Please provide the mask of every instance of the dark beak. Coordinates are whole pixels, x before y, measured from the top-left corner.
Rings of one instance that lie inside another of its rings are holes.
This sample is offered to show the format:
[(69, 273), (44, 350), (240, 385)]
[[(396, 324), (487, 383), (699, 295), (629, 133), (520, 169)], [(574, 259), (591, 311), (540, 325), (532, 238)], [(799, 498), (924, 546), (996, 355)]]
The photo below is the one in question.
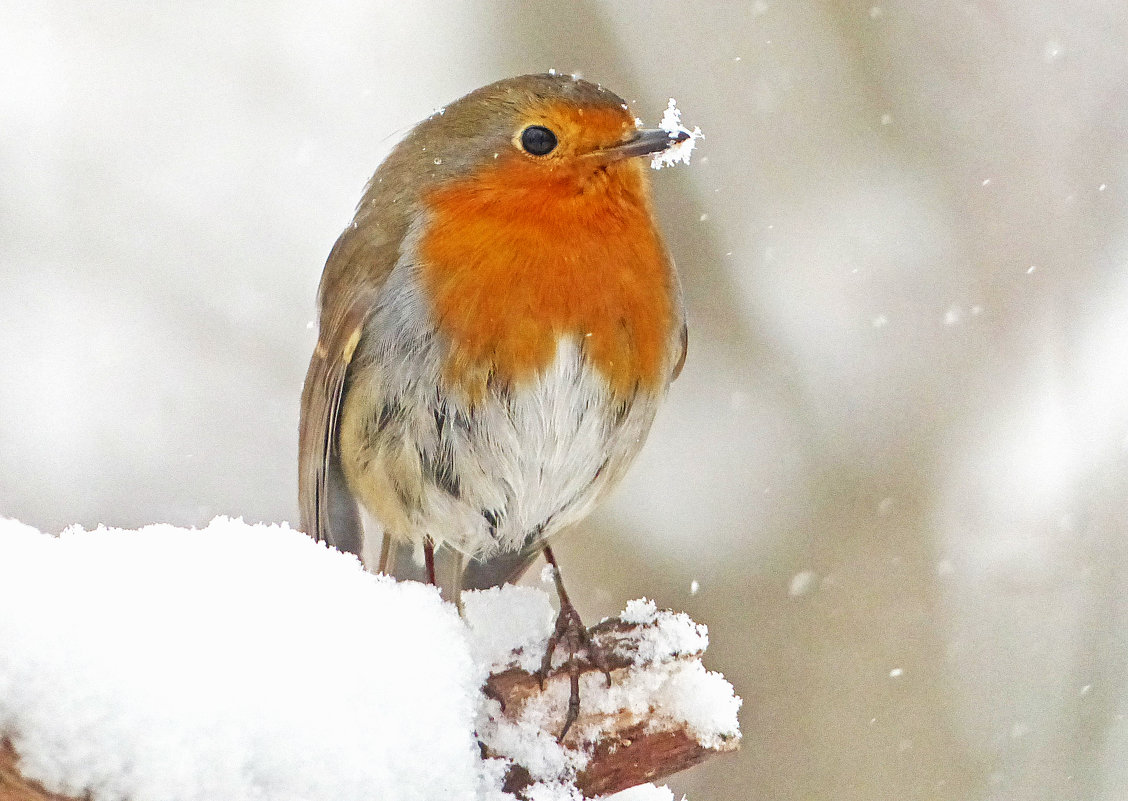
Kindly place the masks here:
[(610, 161), (649, 155), (660, 152), (673, 145), (684, 141), (690, 137), (689, 133), (682, 131), (672, 134), (662, 129), (644, 129), (636, 132), (634, 137), (623, 143), (597, 151), (595, 153)]

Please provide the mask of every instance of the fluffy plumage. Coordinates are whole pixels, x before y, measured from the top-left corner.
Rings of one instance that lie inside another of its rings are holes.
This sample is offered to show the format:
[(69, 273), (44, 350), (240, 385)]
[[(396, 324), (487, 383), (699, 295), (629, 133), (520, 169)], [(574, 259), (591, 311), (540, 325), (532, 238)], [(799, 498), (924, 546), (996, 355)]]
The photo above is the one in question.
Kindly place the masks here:
[[(542, 75), (509, 79), (476, 91), (420, 124), (399, 144), (371, 180), (354, 219), (335, 245), (322, 277), (320, 335), (303, 391), (299, 471), (302, 520), (308, 533), (346, 550), (366, 551), (357, 502), (378, 521), (386, 537), (402, 546), (430, 540), (478, 563), (474, 584), (495, 583), (520, 571), (545, 538), (583, 517), (621, 477), (641, 446), (663, 396), (685, 357), (685, 326), (679, 283), (652, 217), (646, 173), (638, 159), (620, 156), (622, 145), (638, 140), (635, 122), (620, 97), (568, 76)], [(530, 124), (553, 129), (560, 145), (547, 155), (534, 157), (520, 148), (520, 132)]]

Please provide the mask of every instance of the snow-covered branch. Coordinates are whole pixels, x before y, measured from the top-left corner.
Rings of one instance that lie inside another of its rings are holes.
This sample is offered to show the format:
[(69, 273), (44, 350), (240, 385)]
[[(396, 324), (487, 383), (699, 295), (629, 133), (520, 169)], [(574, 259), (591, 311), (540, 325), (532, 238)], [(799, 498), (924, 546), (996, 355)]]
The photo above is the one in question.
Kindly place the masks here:
[[(601, 668), (585, 658), (578, 661), (582, 702), (578, 719), (562, 743), (551, 743), (553, 734), (562, 730), (571, 684), (568, 666), (557, 666), (542, 684), (539, 676), (517, 665), (490, 675), (486, 682), (485, 720), (479, 727), (487, 755), (508, 757), (513, 761), (506, 774), (505, 790), (521, 793), (540, 779), (563, 777), (589, 799), (610, 794), (676, 773), (715, 754), (737, 750), (740, 737), (735, 715), (737, 704), (730, 685), (717, 674), (706, 672), (699, 661), (707, 644), (704, 630), (682, 615), (658, 611), (651, 602), (634, 602), (621, 618), (607, 620), (589, 630), (594, 645), (608, 654), (609, 681)], [(545, 765), (545, 752), (557, 756), (547, 767), (549, 776), (535, 776), (528, 765)]]
[(518, 796), (543, 801), (594, 797), (663, 776), (738, 745), (737, 700), (727, 682), (699, 663), (707, 641), (703, 627), (645, 601), (633, 602), (620, 618), (595, 626), (591, 634), (610, 654), (611, 686), (602, 672), (581, 661), (581, 715), (563, 742), (556, 741), (567, 709), (570, 675), (558, 664), (542, 684), (532, 673), (540, 664), (554, 613), (540, 589), (508, 587), (466, 595), (463, 618), (430, 587), (365, 574), (358, 563), (282, 526), (255, 526), (219, 519), (200, 532), (155, 525), (138, 531), (70, 531), (53, 538), (11, 521), (0, 521), (0, 787), (0, 800), (87, 796), (97, 801), (388, 799), (503, 801)]

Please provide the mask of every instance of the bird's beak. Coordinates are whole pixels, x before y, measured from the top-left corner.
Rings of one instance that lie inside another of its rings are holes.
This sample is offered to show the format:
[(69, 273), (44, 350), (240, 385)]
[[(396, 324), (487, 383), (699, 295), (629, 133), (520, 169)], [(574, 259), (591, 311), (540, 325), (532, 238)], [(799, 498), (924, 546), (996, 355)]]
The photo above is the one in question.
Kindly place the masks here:
[(615, 161), (628, 158), (650, 155), (660, 152), (673, 145), (684, 141), (690, 137), (689, 133), (683, 131), (672, 133), (659, 129), (645, 129), (636, 131), (632, 138), (620, 144), (597, 151), (593, 154), (599, 156), (608, 161)]

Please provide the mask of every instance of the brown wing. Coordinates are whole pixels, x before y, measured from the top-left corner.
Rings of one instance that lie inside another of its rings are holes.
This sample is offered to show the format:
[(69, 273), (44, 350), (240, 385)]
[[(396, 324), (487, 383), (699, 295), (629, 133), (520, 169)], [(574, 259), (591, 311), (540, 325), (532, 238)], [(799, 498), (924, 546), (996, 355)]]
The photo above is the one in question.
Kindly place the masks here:
[[(316, 540), (324, 540), (341, 549), (359, 553), (360, 519), (345, 484), (336, 450), (339, 418), (349, 366), (361, 337), (365, 323), (399, 255), (406, 224), (402, 209), (387, 212), (391, 204), (381, 195), (378, 181), (371, 181), (354, 222), (337, 241), (327, 261), (319, 292), (320, 308), (320, 336), (309, 365), (302, 394), (299, 430), (299, 505), (302, 529)], [(333, 523), (343, 521), (339, 527), (352, 530), (333, 531)]]
[(338, 418), (348, 368), (372, 302), (366, 297), (358, 297), (329, 322), (323, 321), (321, 334), (308, 369), (302, 394), (299, 430), (299, 505), (303, 530), (318, 541), (329, 540), (329, 484), (335, 453)]

